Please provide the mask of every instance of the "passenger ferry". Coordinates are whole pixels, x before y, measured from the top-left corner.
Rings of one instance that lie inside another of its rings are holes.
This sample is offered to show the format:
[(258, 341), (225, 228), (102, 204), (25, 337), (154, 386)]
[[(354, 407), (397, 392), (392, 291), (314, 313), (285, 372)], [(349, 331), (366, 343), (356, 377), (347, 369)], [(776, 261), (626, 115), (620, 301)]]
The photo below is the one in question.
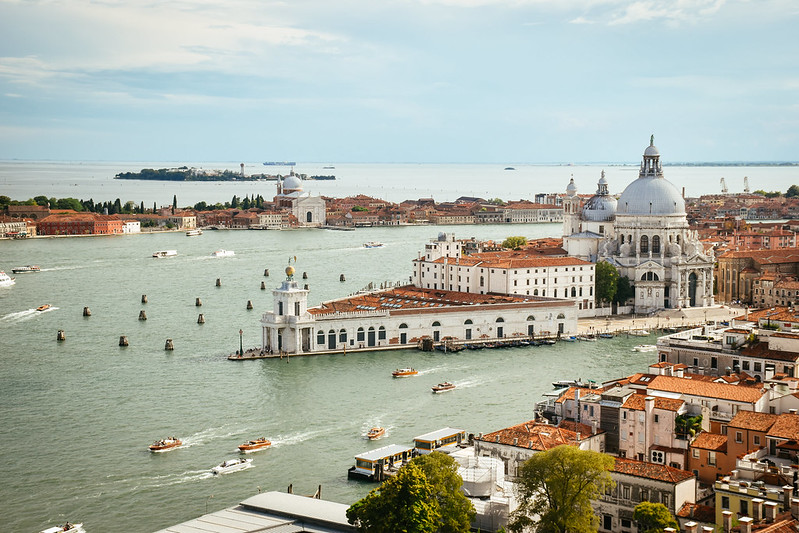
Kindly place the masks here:
[(12, 273), (18, 274), (29, 273), (33, 273), (40, 272), (40, 267), (36, 265), (28, 265), (24, 266), (18, 267), (12, 269)]
[(187, 231), (186, 232), (186, 236), (198, 236), (203, 234), (202, 230), (198, 228), (194, 228), (196, 229), (191, 229)]
[(0, 287), (9, 286), (13, 285), (15, 282), (15, 278), (12, 278), (5, 273), (4, 271), (0, 271)]
[(227, 257), (234, 256), (236, 252), (229, 250), (218, 250), (211, 253), (211, 256), (216, 257)]
[(376, 440), (380, 438), (385, 435), (385, 429), (382, 427), (373, 427), (369, 429), (366, 436), (370, 440)]
[(271, 445), (271, 441), (270, 441), (264, 437), (249, 441), (237, 447), (243, 453), (249, 453), (264, 449)]
[(387, 477), (392, 475), (407, 461), (414, 457), (413, 448), (395, 444), (394, 444), (371, 450), (355, 456), (356, 464), (348, 469), (348, 479), (365, 479), (371, 481), (381, 481)]
[(163, 258), (168, 257), (177, 256), (177, 250), (164, 250), (160, 251), (156, 251), (151, 255), (155, 258)]
[(149, 446), (150, 451), (155, 452), (162, 452), (174, 449), (182, 445), (183, 444), (181, 440), (175, 437), (170, 437), (165, 439), (159, 440), (155, 442)]
[(658, 346), (654, 345), (638, 345), (633, 348), (633, 351), (642, 352), (651, 352), (656, 350)]
[(397, 369), (391, 373), (394, 378), (410, 377), (418, 375), (418, 371), (412, 368), (404, 368), (402, 369)]
[(448, 382), (442, 382), (432, 388), (433, 393), (440, 393), (455, 389), (455, 384)]
[(457, 449), (459, 444), (467, 440), (467, 436), (465, 430), (447, 427), (414, 438), (414, 452), (421, 454), (428, 454), (434, 451), (439, 451), (445, 453), (449, 453)]

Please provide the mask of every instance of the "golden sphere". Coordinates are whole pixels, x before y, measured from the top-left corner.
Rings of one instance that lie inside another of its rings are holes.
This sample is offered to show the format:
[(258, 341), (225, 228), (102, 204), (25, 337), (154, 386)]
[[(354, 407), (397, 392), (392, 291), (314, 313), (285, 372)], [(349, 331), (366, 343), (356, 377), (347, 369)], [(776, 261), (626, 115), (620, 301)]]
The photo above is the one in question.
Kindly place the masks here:
[(295, 273), (295, 268), (292, 266), (288, 266), (285, 270), (287, 276), (293, 276)]

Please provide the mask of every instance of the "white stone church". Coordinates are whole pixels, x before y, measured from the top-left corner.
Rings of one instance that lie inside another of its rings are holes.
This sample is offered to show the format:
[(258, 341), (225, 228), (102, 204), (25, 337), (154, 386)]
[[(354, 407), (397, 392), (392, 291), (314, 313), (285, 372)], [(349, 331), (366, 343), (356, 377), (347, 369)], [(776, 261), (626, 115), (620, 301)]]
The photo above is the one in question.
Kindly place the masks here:
[(665, 308), (701, 307), (713, 305), (713, 254), (706, 252), (696, 233), (688, 228), (684, 200), (675, 186), (664, 178), (659, 152), (652, 139), (643, 156), (638, 178), (627, 186), (618, 199), (609, 193), (608, 184), (603, 171), (595, 195), (584, 202), (577, 194), (577, 188), (573, 179), (568, 184), (564, 201), (563, 245), (569, 255), (594, 262), (607, 261), (617, 267), (621, 276), (627, 276), (634, 287), (634, 309), (636, 313), (649, 313)]

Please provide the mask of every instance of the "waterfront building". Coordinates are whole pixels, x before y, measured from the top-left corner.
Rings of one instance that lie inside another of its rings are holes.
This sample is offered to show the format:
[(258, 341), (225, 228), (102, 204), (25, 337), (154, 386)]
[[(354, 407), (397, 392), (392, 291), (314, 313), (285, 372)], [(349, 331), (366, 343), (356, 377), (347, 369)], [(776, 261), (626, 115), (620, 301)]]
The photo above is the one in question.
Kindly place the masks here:
[(637, 179), (628, 185), (617, 200), (609, 193), (608, 184), (603, 172), (600, 178), (596, 194), (586, 201), (577, 195), (577, 187), (573, 179), (568, 184), (563, 202), (564, 210), (563, 234), (565, 248), (569, 255), (594, 262), (608, 261), (618, 269), (621, 276), (627, 276), (634, 289), (634, 309), (636, 313), (649, 313), (664, 308), (700, 307), (713, 305), (713, 255), (706, 252), (695, 231), (689, 230), (683, 198), (674, 185), (664, 178), (659, 152), (650, 138), (650, 144), (645, 150)]
[(538, 223), (563, 222), (563, 210), (560, 206), (552, 204), (535, 203), (530, 201), (520, 200), (521, 201), (509, 202), (502, 207), (503, 222), (508, 223)]
[(35, 224), (31, 219), (10, 217), (11, 216), (0, 215), (0, 237), (18, 238), (25, 237), (31, 237), (36, 236), (36, 228)]
[(123, 222), (116, 215), (105, 215), (89, 212), (60, 211), (53, 213), (38, 221), (37, 226), (38, 235), (88, 235), (119, 234), (123, 233)]
[(195, 213), (187, 211), (178, 211), (167, 216), (168, 222), (173, 224), (177, 230), (182, 230), (193, 229), (197, 227), (197, 218)]
[(294, 268), (288, 267), (286, 280), (273, 291), (274, 306), (272, 311), (264, 313), (261, 321), (263, 349), (271, 353), (306, 354), (328, 353), (364, 348), (378, 349), (415, 347), (424, 337), (436, 342), (447, 338), (464, 340), (511, 339), (515, 336), (573, 334), (577, 329), (577, 314), (574, 302), (543, 297), (478, 294), (445, 290), (423, 289), (409, 285), (364, 293), (327, 302), (313, 308), (307, 306), (308, 290), (303, 288), (293, 279)]
[(437, 239), (427, 244), (424, 251), (414, 261), (412, 281), (416, 287), (428, 289), (440, 289), (479, 294), (525, 295), (567, 299), (577, 305), (578, 316), (595, 316), (594, 284), (595, 265), (588, 261), (573, 257), (545, 256), (535, 250), (506, 250), (465, 254), (465, 242), (455, 239), (453, 234), (440, 233)]
[(141, 233), (141, 224), (139, 220), (133, 219), (126, 219), (122, 221), (123, 225), (122, 233), (128, 234), (132, 234)]
[(288, 176), (277, 182), (277, 194), (274, 198), (275, 207), (287, 209), (296, 219), (299, 226), (322, 226), (326, 224), (326, 213), (325, 200), (318, 196), (311, 196), (309, 192), (304, 192), (302, 181), (292, 170)]

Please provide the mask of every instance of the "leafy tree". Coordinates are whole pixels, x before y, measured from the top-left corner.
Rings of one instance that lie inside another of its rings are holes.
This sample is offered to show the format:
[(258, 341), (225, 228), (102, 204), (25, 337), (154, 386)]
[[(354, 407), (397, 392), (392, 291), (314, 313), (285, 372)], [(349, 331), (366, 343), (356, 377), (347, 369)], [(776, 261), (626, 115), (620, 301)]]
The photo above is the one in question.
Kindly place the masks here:
[(3, 195), (0, 195), (0, 208), (4, 208), (11, 204), (11, 198), (7, 196)]
[(789, 187), (785, 195), (785, 197), (789, 198), (793, 198), (794, 197), (799, 196), (799, 186), (798, 186), (794, 184)]
[(357, 205), (353, 206), (351, 210), (355, 212), (367, 212), (368, 210), (368, 208), (363, 206), (362, 206)]
[(230, 207), (235, 209), (239, 207), (240, 200), (238, 196), (234, 195), (230, 203)]
[(204, 201), (200, 201), (194, 205), (194, 209), (198, 211), (204, 211), (208, 209), (208, 204)]
[(678, 437), (686, 438), (687, 436), (694, 437), (702, 428), (702, 415), (693, 416), (686, 414), (675, 416), (675, 432)]
[(145, 212), (145, 207), (143, 201), (141, 201), (139, 208), (139, 212), (140, 214), (144, 214)]
[(487, 203), (500, 206), (504, 206), (506, 204), (505, 203), (502, 199), (498, 198), (492, 198), (494, 199), (489, 199)]
[(595, 271), (595, 294), (598, 301), (607, 303), (613, 301), (618, 289), (618, 284), (620, 276), (618, 270), (613, 265), (606, 261), (596, 262)]
[(241, 209), (246, 210), (250, 208), (250, 200), (248, 196), (245, 196), (241, 204)]
[(674, 518), (666, 507), (661, 503), (654, 503), (643, 501), (634, 508), (633, 518), (637, 523), (642, 533), (662, 533), (665, 528), (673, 528), (679, 531), (679, 526)]
[(573, 446), (562, 445), (547, 451), (536, 453), (520, 467), (517, 489), (520, 505), (512, 515), (508, 530), (515, 532), (531, 530), (540, 533), (593, 533), (597, 531), (599, 523), (590, 502), (603, 493), (607, 487), (613, 487), (616, 483), (611, 479), (610, 472), (614, 465), (614, 458), (603, 453), (581, 450)]
[(73, 198), (63, 198), (58, 200), (50, 206), (57, 209), (70, 209), (76, 211), (83, 211), (84, 207), (80, 200)]
[(617, 288), (615, 296), (613, 301), (619, 304), (624, 305), (627, 300), (634, 297), (634, 291), (632, 287), (629, 279), (626, 275), (618, 279)]
[(152, 213), (155, 214), (157, 213), (157, 207), (155, 201), (153, 204), (153, 209)]
[(177, 202), (176, 195), (173, 195), (172, 211), (174, 215), (174, 212), (177, 208)]
[(432, 486), (419, 466), (415, 464), (408, 464), (401, 468), (395, 476), (387, 480), (379, 487), (373, 490), (364, 498), (355, 503), (347, 509), (346, 514), (349, 523), (357, 526), (360, 531), (375, 533), (393, 533), (397, 532), (416, 533), (435, 532), (441, 517)]
[(121, 201), (118, 197), (114, 202), (113, 207), (113, 213), (118, 214), (122, 212), (122, 208)]
[(440, 513), (439, 526), (435, 531), (442, 533), (456, 533), (469, 531), (471, 522), (476, 512), (472, 504), (461, 490), (463, 481), (458, 472), (458, 464), (453, 458), (446, 454), (439, 452), (433, 452), (413, 459), (410, 463), (418, 465), (431, 485), (433, 497), (437, 501)]
[(33, 199), (36, 205), (42, 206), (46, 206), (47, 205), (49, 201), (46, 196), (37, 196), (33, 198)]
[(520, 236), (513, 236), (506, 238), (503, 242), (501, 246), (504, 248), (515, 249), (519, 249), (527, 244), (527, 240), (526, 237)]

